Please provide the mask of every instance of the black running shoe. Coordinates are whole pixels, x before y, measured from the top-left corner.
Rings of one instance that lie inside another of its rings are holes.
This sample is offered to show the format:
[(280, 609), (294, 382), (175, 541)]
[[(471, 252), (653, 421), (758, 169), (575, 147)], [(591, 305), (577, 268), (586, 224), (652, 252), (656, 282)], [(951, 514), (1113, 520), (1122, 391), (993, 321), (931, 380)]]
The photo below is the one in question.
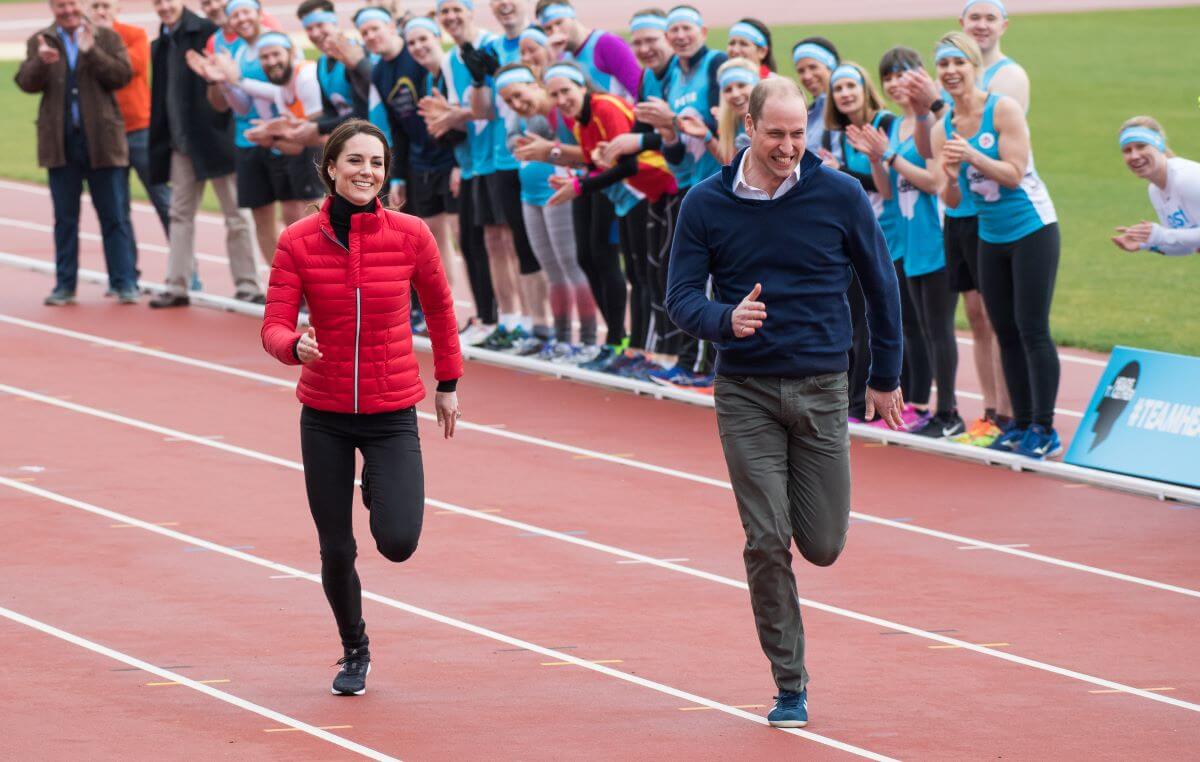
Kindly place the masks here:
[(368, 479), (368, 472), (365, 462), (362, 468), (360, 482), (361, 480), (361, 493), (363, 502), (368, 511), (371, 509), (371, 494)]
[(956, 436), (965, 430), (965, 423), (956, 411), (951, 413), (938, 413), (928, 420), (923, 427), (912, 433), (929, 438), (947, 438)]
[(370, 670), (370, 654), (368, 648), (364, 646), (359, 648), (345, 649), (345, 655), (336, 663), (342, 667), (332, 683), (331, 693), (335, 695), (363, 695), (366, 691), (366, 678)]

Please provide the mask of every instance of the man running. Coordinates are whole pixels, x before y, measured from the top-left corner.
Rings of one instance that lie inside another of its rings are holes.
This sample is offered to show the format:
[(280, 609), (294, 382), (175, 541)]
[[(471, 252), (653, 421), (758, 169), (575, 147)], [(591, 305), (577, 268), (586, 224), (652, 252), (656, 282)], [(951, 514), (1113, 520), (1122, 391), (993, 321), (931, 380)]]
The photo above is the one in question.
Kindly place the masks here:
[[(808, 723), (804, 636), (789, 548), (793, 539), (806, 560), (821, 567), (834, 563), (844, 547), (848, 528), (850, 491), (847, 359), (853, 333), (846, 295), (852, 269), (857, 274), (868, 308), (872, 363), (867, 402), (894, 429), (900, 429), (903, 403), (899, 385), (902, 350), (900, 302), (894, 267), (870, 203), (857, 179), (827, 168), (804, 147), (807, 116), (803, 92), (791, 79), (771, 78), (758, 83), (751, 96), (746, 128), (751, 144), (721, 171), (695, 185), (684, 200), (671, 254), (667, 306), (672, 320), (690, 335), (717, 344), (715, 399), (718, 427), (746, 539), (744, 558), (758, 634), (779, 691), (767, 721), (775, 727), (803, 727)], [(713, 300), (705, 294), (711, 276)]]

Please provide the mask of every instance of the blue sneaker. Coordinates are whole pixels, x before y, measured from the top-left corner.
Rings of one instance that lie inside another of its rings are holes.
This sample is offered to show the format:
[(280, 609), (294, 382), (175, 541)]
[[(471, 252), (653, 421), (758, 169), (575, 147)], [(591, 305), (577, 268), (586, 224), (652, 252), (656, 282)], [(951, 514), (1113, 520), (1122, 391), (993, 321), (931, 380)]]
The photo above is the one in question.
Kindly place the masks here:
[(684, 377), (691, 375), (683, 368), (677, 365), (673, 367), (652, 371), (647, 374), (649, 380), (664, 384), (685, 384)]
[(593, 371), (602, 371), (606, 365), (612, 361), (617, 351), (615, 347), (611, 345), (605, 345), (599, 348), (599, 352), (594, 358), (579, 365), (580, 368)]
[(808, 722), (807, 699), (807, 691), (803, 690), (799, 693), (784, 691), (774, 697), (776, 702), (774, 707), (767, 716), (768, 722), (772, 727), (781, 728), (801, 728), (806, 726)]
[(1021, 455), (1040, 460), (1060, 454), (1064, 450), (1057, 432), (1052, 428), (1048, 429), (1035, 423), (1025, 433), (1019, 444), (1014, 451)]
[(192, 277), (190, 283), (189, 290), (197, 292), (203, 291), (203, 284), (199, 276), (198, 269), (193, 271)]
[(987, 448), (989, 449), (1007, 452), (1015, 452), (1025, 436), (1027, 429), (1017, 427), (1016, 425), (1011, 425)]

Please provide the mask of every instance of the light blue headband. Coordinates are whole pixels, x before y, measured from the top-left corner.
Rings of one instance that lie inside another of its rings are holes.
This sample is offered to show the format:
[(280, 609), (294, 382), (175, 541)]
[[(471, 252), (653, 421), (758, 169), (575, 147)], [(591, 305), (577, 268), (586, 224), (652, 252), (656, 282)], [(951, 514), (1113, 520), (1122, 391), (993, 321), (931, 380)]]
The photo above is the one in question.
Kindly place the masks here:
[(757, 84), (761, 78), (758, 73), (742, 66), (734, 66), (719, 75), (719, 86), (722, 90), (729, 85), (737, 83), (742, 83), (753, 86)]
[(571, 66), (559, 64), (551, 67), (546, 71), (543, 77), (543, 82), (549, 82), (552, 78), (559, 77), (563, 77), (581, 86), (586, 87), (586, 80), (582, 72)]
[(228, 16), (240, 8), (251, 8), (256, 10), (260, 10), (261, 6), (258, 0), (229, 0), (225, 6), (225, 14)]
[(669, 13), (667, 17), (667, 24), (668, 28), (680, 23), (685, 23), (700, 27), (704, 27), (704, 23), (702, 17), (699, 12), (690, 8), (676, 8)]
[(1119, 143), (1122, 148), (1131, 143), (1141, 143), (1153, 146), (1159, 151), (1165, 153), (1166, 149), (1165, 141), (1162, 135), (1158, 132), (1144, 126), (1133, 126), (1121, 131), (1119, 139)]
[(996, 6), (1002, 17), (1007, 19), (1007, 11), (1001, 0), (967, 0), (960, 16), (965, 17), (970, 8), (981, 3), (985, 3)]
[(766, 36), (758, 29), (752, 25), (744, 22), (739, 22), (731, 27), (729, 33), (729, 38), (740, 37), (749, 41), (758, 47), (763, 48), (768, 48), (768, 42)]
[(830, 82), (831, 86), (842, 79), (850, 79), (856, 82), (861, 86), (865, 84), (863, 76), (856, 68), (848, 65), (841, 65), (835, 69), (831, 76)]
[(645, 14), (636, 16), (631, 19), (630, 26), (630, 31), (635, 32), (648, 29), (656, 30), (665, 32), (668, 26), (666, 17)]
[(394, 18), (386, 11), (380, 8), (368, 8), (359, 12), (354, 18), (354, 23), (356, 28), (360, 29), (367, 23), (374, 21), (380, 21), (391, 24)]
[(495, 90), (499, 91), (510, 85), (523, 83), (536, 84), (536, 78), (530, 69), (526, 67), (521, 67), (509, 70), (499, 74), (495, 77)]
[(539, 29), (530, 27), (522, 31), (518, 38), (519, 42), (527, 40), (532, 40), (539, 45), (543, 47), (548, 47), (549, 43), (547, 35)]
[(410, 30), (423, 29), (429, 32), (435, 37), (441, 37), (441, 28), (436, 22), (428, 17), (423, 16), (419, 16), (410, 20), (404, 27), (404, 34), (406, 37)]
[(936, 49), (934, 58), (935, 62), (948, 58), (960, 58), (969, 62), (971, 60), (966, 53), (956, 46), (947, 43), (941, 45)]
[(337, 24), (338, 20), (336, 13), (324, 10), (318, 10), (308, 14), (301, 19), (302, 27), (307, 28), (313, 25), (321, 23)]
[(458, 2), (469, 10), (474, 10), (474, 4), (473, 0), (437, 0), (436, 9), (440, 11), (448, 2)]
[(574, 8), (570, 6), (562, 4), (553, 4), (545, 7), (539, 15), (539, 20), (543, 26), (563, 18), (576, 18), (576, 12)]
[(272, 31), (261, 35), (256, 42), (254, 47), (256, 55), (261, 53), (265, 48), (277, 46), (290, 50), (293, 46), (291, 39), (286, 34)]
[(797, 65), (801, 59), (810, 58), (817, 61), (832, 71), (838, 64), (836, 57), (831, 51), (815, 43), (804, 43), (795, 47), (793, 51), (793, 63)]

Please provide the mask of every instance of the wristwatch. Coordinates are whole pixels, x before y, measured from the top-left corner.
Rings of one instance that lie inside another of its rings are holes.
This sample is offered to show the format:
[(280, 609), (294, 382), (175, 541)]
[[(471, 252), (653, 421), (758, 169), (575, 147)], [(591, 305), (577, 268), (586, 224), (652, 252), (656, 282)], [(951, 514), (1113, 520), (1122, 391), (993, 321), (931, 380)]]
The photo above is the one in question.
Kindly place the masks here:
[(560, 142), (556, 140), (549, 152), (549, 157), (552, 162), (557, 162), (562, 159), (563, 150)]
[(946, 103), (943, 99), (939, 97), (931, 103), (929, 109), (931, 113), (935, 113), (941, 110), (945, 107)]

